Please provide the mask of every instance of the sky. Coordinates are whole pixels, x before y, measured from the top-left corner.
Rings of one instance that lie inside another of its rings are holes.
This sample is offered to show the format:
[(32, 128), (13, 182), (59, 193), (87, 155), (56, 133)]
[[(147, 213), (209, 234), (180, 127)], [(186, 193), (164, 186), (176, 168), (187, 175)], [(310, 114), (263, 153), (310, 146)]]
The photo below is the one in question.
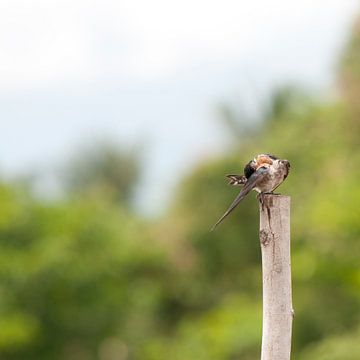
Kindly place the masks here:
[[(115, 142), (128, 147), (141, 143), (145, 144), (143, 181), (138, 194), (138, 207), (144, 214), (156, 213), (164, 209), (179, 178), (198, 162), (225, 150), (227, 139), (215, 113), (216, 105), (224, 101), (243, 106), (250, 112), (255, 111), (260, 102), (281, 84), (298, 83), (307, 87), (326, 90), (332, 87), (337, 55), (343, 46), (359, 6), (356, 0), (319, 0), (315, 1), (263, 0), (242, 1), (238, 0), (207, 1), (201, 0), (116, 0), (0, 0), (0, 173), (10, 176), (36, 172), (46, 179), (56, 176), (55, 169), (68, 159), (83, 143), (102, 138), (110, 138)], [(44, 192), (51, 188), (44, 180)]]

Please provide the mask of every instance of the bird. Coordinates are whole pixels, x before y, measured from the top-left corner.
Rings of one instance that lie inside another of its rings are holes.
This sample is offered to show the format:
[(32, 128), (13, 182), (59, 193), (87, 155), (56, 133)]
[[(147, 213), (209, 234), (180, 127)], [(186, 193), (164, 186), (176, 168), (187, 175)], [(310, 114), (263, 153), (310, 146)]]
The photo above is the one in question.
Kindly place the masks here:
[(225, 176), (229, 179), (229, 185), (236, 186), (243, 186), (243, 187), (238, 195), (227, 210), (214, 225), (211, 230), (213, 231), (239, 204), (251, 190), (256, 190), (261, 201), (263, 194), (271, 194), (288, 176), (290, 168), (290, 162), (285, 159), (280, 159), (273, 155), (265, 153), (267, 154), (260, 154), (255, 157), (245, 165), (243, 175), (230, 174)]

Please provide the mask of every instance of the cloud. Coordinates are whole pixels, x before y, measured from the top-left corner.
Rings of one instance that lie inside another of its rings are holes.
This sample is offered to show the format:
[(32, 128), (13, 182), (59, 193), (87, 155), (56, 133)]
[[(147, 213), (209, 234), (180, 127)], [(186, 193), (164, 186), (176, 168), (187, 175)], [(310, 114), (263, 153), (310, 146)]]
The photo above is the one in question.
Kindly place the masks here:
[[(340, 29), (349, 13), (357, 8), (357, 1), (327, 0), (292, 2), (285, 0), (266, 1), (262, 0), (244, 1), (227, 0), (219, 1), (199, 0), (195, 1), (141, 0), (106, 1), (61, 0), (7, 0), (0, 5), (0, 46), (1, 50), (0, 65), (1, 89), (9, 90), (45, 88), (69, 84), (82, 85), (114, 79), (121, 81), (143, 81), (166, 78), (194, 64), (229, 63), (248, 61), (260, 56), (273, 56), (277, 48), (284, 52), (283, 44), (287, 44), (291, 47), (298, 38), (309, 42), (304, 51), (312, 51), (311, 37), (316, 35), (316, 23), (319, 29)], [(325, 43), (331, 34), (322, 33)], [(334, 17), (339, 24), (334, 26)]]

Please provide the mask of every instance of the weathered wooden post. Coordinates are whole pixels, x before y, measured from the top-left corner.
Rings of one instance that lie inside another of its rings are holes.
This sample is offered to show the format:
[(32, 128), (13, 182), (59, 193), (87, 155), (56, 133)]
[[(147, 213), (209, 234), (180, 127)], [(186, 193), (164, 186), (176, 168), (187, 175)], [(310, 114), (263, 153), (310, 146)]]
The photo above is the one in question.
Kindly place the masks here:
[(262, 196), (262, 201), (260, 201), (260, 239), (262, 258), (263, 294), (263, 322), (262, 339), (261, 360), (290, 360), (293, 312), (292, 303), (291, 278), (290, 251), (290, 197), (286, 196), (269, 194)]

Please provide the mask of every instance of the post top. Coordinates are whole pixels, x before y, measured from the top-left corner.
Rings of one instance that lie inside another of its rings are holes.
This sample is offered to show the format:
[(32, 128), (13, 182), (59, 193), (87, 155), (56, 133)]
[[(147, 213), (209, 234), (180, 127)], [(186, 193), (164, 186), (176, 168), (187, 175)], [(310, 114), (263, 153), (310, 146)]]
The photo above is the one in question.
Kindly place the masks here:
[(289, 206), (291, 198), (289, 195), (273, 194), (264, 194), (259, 198), (260, 204), (268, 208), (273, 207), (275, 204), (285, 206)]
[(278, 199), (285, 198), (290, 198), (290, 196), (289, 195), (275, 194), (270, 193), (268, 194), (263, 194), (263, 197), (266, 198), (280, 198)]

